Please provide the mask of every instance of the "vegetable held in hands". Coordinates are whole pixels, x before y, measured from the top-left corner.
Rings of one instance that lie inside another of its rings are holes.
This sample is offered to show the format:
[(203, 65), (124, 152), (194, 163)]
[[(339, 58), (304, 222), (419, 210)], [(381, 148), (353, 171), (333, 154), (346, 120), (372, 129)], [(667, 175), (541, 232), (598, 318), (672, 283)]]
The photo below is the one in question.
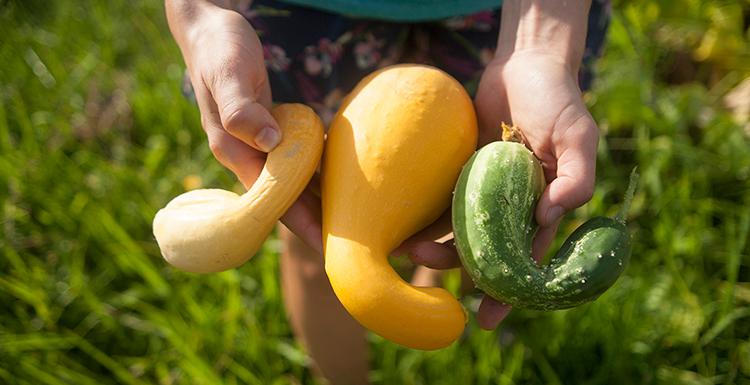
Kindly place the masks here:
[(202, 189), (190, 191), (175, 198), (156, 214), (153, 225), (153, 231), (164, 258), (171, 264), (182, 270), (198, 273), (218, 272), (240, 266), (255, 254), (268, 236), (277, 221), (298, 197), (314, 174), (322, 154), (324, 129), (321, 121), (312, 109), (300, 104), (284, 104), (273, 108), (272, 114), (279, 124), (283, 133), (283, 140), (268, 156), (262, 172), (251, 188), (241, 196), (221, 189)]
[(635, 186), (636, 173), (632, 175), (624, 206), (616, 218), (597, 217), (589, 220), (574, 231), (548, 265), (539, 268), (531, 256), (532, 241), (537, 228), (534, 218), (534, 208), (545, 186), (544, 176), (539, 161), (522, 143), (505, 141), (490, 143), (478, 151), (465, 166), (457, 183), (452, 206), (455, 243), (463, 264), (477, 286), (493, 298), (516, 307), (543, 310), (570, 308), (595, 299), (610, 287), (623, 272), (630, 256), (630, 239), (624, 221)]
[(436, 349), (449, 345), (462, 333), (466, 318), (461, 304), (447, 291), (441, 288), (411, 286), (400, 278), (388, 263), (388, 254), (406, 239), (437, 219), (450, 206), (451, 192), (462, 166), (475, 149), (477, 137), (476, 119), (471, 99), (460, 84), (444, 72), (431, 67), (418, 65), (399, 65), (380, 70), (363, 79), (344, 101), (330, 127), (322, 169), (322, 221), (324, 241), (325, 268), (336, 295), (350, 314), (367, 328), (388, 339), (411, 348)]

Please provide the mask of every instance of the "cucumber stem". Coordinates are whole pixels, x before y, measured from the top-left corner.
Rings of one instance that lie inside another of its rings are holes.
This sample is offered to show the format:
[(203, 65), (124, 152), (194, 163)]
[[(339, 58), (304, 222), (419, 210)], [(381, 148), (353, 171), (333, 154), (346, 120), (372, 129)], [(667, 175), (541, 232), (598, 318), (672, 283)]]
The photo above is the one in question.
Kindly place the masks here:
[(637, 171), (637, 166), (632, 169), (630, 176), (628, 187), (626, 191), (623, 204), (618, 213), (615, 217), (615, 220), (619, 222), (624, 224), (626, 220), (633, 196), (636, 188), (639, 175)]
[(502, 137), (502, 141), (506, 141), (520, 143), (524, 143), (524, 138), (521, 129), (514, 125), (510, 126), (504, 122), (501, 122)]

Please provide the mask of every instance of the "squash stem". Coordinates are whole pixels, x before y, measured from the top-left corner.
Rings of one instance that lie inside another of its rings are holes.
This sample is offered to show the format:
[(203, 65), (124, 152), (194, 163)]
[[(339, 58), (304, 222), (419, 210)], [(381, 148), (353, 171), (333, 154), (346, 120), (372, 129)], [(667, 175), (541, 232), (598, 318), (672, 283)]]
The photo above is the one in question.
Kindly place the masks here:
[(627, 216), (636, 187), (639, 176), (636, 165), (632, 170), (630, 175), (628, 187), (625, 195), (623, 204), (618, 213), (615, 217), (615, 220), (619, 222), (624, 224), (627, 218)]

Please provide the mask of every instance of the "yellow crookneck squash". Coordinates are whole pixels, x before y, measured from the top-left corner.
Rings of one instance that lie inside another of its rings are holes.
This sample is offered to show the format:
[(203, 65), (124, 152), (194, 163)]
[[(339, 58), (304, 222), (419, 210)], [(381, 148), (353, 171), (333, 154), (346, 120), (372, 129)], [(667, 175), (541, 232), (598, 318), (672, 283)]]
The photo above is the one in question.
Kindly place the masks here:
[(408, 347), (428, 350), (442, 348), (453, 342), (463, 330), (467, 317), (460, 303), (447, 291), (441, 288), (415, 287), (402, 280), (388, 262), (388, 254), (406, 239), (434, 221), (449, 207), (453, 188), (463, 165), (476, 149), (477, 125), (472, 101), (460, 83), (439, 69), (420, 65), (397, 65), (380, 70), (363, 79), (344, 101), (330, 127), (322, 167), (322, 216), (325, 268), (335, 293), (350, 314), (367, 328), (388, 339)]
[(175, 198), (157, 213), (153, 222), (153, 231), (163, 256), (172, 265), (182, 270), (197, 273), (219, 272), (242, 265), (258, 251), (279, 219), (299, 196), (315, 172), (323, 151), (324, 129), (321, 120), (311, 108), (300, 104), (282, 104), (273, 108), (272, 113), (283, 132), (282, 142), (267, 157), (263, 170), (251, 188), (241, 196), (229, 191), (218, 189), (199, 189), (184, 193)]

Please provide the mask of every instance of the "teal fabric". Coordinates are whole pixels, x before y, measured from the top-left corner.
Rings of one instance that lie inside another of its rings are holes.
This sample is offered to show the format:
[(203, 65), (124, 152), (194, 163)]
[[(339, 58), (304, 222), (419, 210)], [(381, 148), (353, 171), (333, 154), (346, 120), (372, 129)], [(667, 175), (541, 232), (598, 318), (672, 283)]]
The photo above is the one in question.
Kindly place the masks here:
[(324, 0), (320, 1), (312, 0), (284, 0), (284, 2), (316, 8), (353, 17), (403, 22), (414, 22), (436, 20), (456, 16), (465, 15), (485, 10), (496, 9), (501, 6), (503, 0)]

